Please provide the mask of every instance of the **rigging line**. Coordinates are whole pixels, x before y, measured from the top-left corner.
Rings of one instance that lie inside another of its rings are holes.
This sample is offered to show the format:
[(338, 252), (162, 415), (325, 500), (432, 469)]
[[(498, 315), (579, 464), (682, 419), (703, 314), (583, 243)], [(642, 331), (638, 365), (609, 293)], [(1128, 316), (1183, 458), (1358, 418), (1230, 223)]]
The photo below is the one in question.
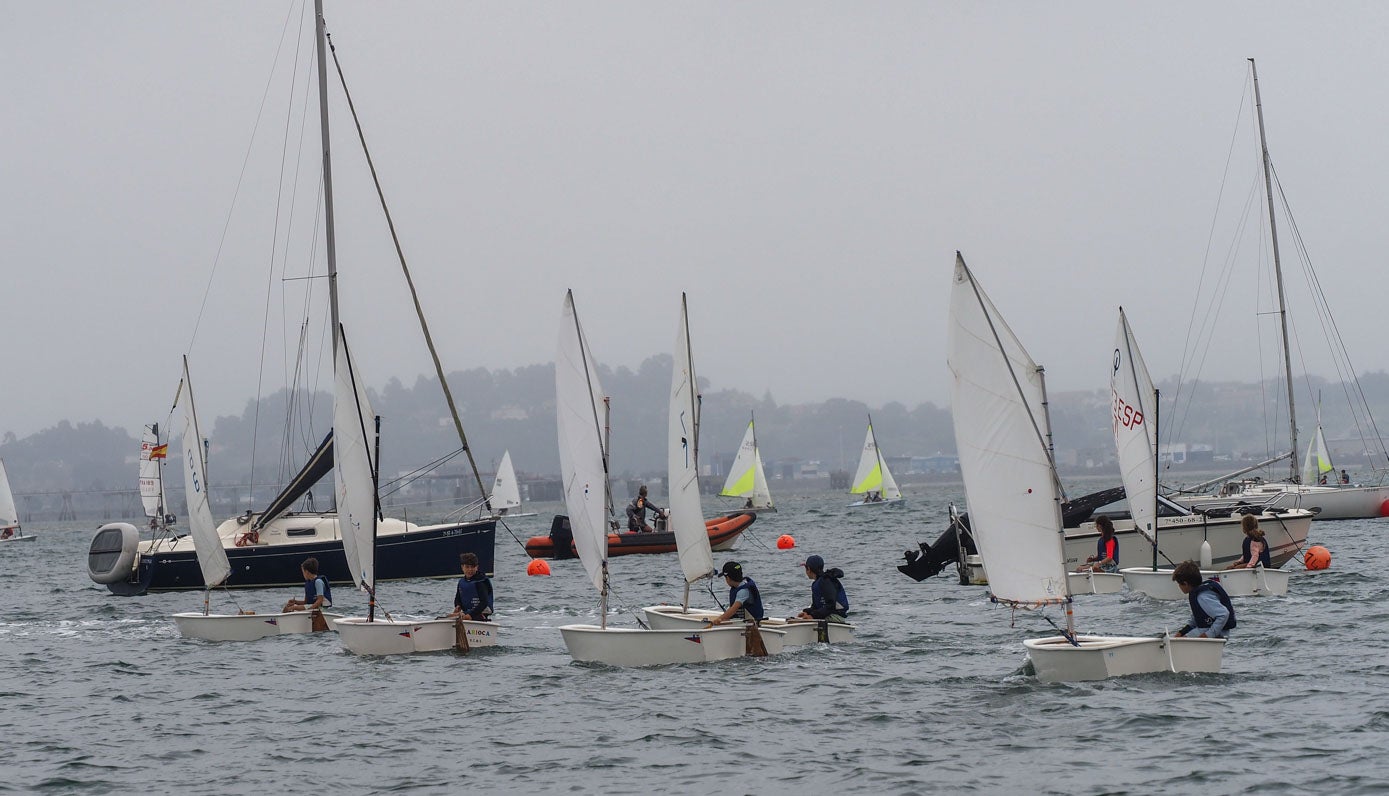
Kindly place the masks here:
[(650, 629), (643, 619), (641, 612), (633, 610), (630, 605), (620, 598), (610, 584), (608, 586), (608, 596), (616, 601), (618, 605), (632, 615), (640, 627), (648, 630)]
[(523, 550), (526, 550), (526, 545), (512, 530), (502, 517), (498, 517), (497, 521), (518, 544)]
[(266, 105), (289, 27), (292, 10), (292, 5), (287, 12), (281, 36), (266, 83), (241, 168), (214, 259), (212, 268), (197, 315), (187, 350), (191, 354), (200, 327), (228, 233), (237, 201), (244, 180), (257, 133)]
[(454, 399), (449, 387), (422, 309), (414, 283), (407, 265), (391, 215), (370, 153), (366, 143), (362, 127), (346, 84), (345, 78), (330, 35), (325, 34), (329, 49), (345, 95), (381, 205), (401, 267), (406, 279), (423, 333), (458, 434), (463, 449), (466, 454), (487, 511), (491, 512), (491, 506), (471, 449), (468, 443)]
[(454, 450), (420, 466), (415, 469), (389, 481), (385, 482), (385, 486), (393, 485), (399, 482), (411, 480), (421, 474), (434, 469), (448, 462), (462, 452), (462, 448)]

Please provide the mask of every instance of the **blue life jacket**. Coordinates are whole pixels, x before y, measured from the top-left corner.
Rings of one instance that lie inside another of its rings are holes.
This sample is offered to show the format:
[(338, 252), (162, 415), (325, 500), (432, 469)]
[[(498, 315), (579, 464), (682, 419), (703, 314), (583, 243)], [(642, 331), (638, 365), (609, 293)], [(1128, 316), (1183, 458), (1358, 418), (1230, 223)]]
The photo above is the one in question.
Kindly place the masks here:
[(1229, 614), (1228, 619), (1223, 629), (1227, 632), (1236, 628), (1236, 616), (1231, 600), (1223, 588), (1217, 581), (1208, 580), (1188, 593), (1189, 602), (1195, 622), (1196, 628), (1208, 628), (1212, 626), (1214, 618), (1208, 615), (1201, 607), (1198, 600), (1198, 595), (1204, 591), (1212, 591)]
[[(1262, 541), (1263, 547), (1258, 558), (1257, 563), (1268, 569), (1272, 569), (1270, 551), (1270, 547), (1266, 536)], [(1242, 560), (1246, 562), (1250, 562), (1250, 555), (1252, 539), (1247, 534), (1242, 541)]]
[(317, 581), (322, 581), (323, 587), (323, 595), (325, 605), (331, 605), (332, 601), (331, 588), (329, 581), (323, 575), (318, 575), (305, 581), (305, 605), (310, 606), (314, 603), (318, 596), (316, 585)]
[[(832, 614), (847, 616), (849, 609), (849, 604), (846, 592), (838, 578), (826, 572), (819, 575), (812, 585), (812, 604), (808, 613), (817, 618), (824, 618)], [(843, 606), (842, 610), (837, 606)]]
[(730, 606), (736, 601), (736, 594), (745, 587), (749, 590), (749, 599), (743, 602), (742, 609), (745, 614), (759, 621), (765, 620), (766, 616), (758, 587), (751, 578), (746, 578), (737, 585), (730, 587), (729, 598)]
[(454, 602), (455, 606), (460, 608), (472, 619), (478, 621), (484, 621), (493, 608), (493, 589), (489, 579), (479, 571), (471, 580), (465, 577), (459, 579)]
[[(1107, 541), (1102, 535), (1097, 541), (1097, 561), (1102, 561), (1107, 558), (1111, 558), (1117, 563), (1119, 560), (1119, 541), (1116, 533)], [(1112, 543), (1112, 554), (1106, 550), (1107, 542)]]

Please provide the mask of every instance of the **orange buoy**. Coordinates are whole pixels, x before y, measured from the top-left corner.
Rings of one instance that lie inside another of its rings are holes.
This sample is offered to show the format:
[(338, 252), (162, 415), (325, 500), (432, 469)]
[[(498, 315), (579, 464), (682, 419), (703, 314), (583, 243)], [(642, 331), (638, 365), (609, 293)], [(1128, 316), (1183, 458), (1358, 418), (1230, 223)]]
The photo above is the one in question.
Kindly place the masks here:
[(793, 549), (795, 547), (796, 543), (793, 537), (788, 534), (784, 534), (779, 537), (776, 542), (778, 549), (785, 550)]
[(1384, 500), (1379, 507), (1379, 517), (1389, 517), (1389, 499)]
[(532, 576), (542, 575), (547, 576), (551, 574), (549, 565), (544, 559), (534, 559), (527, 565), (527, 575)]
[(1328, 549), (1319, 545), (1315, 545), (1310, 547), (1305, 551), (1304, 562), (1306, 569), (1310, 571), (1319, 571), (1329, 568), (1331, 561), (1331, 555)]

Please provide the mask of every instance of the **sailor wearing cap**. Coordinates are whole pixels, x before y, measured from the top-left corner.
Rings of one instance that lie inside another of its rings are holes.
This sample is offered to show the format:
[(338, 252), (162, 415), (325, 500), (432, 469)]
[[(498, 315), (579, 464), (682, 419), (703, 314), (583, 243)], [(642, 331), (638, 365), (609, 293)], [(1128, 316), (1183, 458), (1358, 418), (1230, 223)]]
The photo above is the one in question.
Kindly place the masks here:
[(708, 621), (713, 625), (717, 625), (736, 617), (742, 620), (750, 618), (760, 621), (766, 618), (765, 612), (757, 585), (752, 579), (744, 576), (741, 565), (737, 562), (729, 561), (722, 566), (721, 573), (730, 589), (729, 594), (729, 605), (723, 614)]
[(825, 620), (838, 623), (844, 623), (849, 609), (849, 600), (840, 580), (844, 574), (838, 567), (826, 571), (823, 559), (817, 555), (810, 555), (803, 564), (807, 578), (812, 579), (812, 605), (798, 614), (797, 619), (808, 620)]

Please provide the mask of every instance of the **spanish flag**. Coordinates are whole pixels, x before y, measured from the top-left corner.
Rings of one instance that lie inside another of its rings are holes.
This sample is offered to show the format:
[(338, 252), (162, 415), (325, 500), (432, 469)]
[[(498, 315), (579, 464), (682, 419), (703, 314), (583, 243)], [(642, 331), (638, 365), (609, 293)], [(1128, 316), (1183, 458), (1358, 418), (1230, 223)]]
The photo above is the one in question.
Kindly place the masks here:
[(163, 444), (152, 447), (150, 451), (149, 457), (151, 460), (160, 459), (166, 459), (168, 454), (168, 444)]

